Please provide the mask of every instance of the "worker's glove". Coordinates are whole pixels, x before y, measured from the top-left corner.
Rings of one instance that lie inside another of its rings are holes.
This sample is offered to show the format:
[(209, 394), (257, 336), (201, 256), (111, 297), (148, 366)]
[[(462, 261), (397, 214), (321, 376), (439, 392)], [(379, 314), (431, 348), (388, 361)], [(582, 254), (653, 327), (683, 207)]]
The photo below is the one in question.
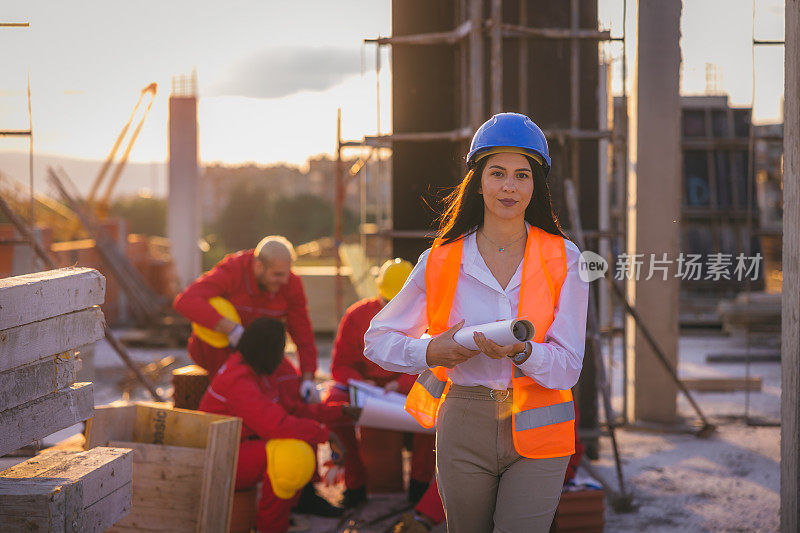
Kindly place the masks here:
[(313, 380), (307, 379), (303, 380), (300, 386), (300, 394), (306, 403), (321, 403), (320, 395)]
[(228, 334), (229, 346), (235, 350), (245, 330), (242, 325), (237, 324), (233, 330)]

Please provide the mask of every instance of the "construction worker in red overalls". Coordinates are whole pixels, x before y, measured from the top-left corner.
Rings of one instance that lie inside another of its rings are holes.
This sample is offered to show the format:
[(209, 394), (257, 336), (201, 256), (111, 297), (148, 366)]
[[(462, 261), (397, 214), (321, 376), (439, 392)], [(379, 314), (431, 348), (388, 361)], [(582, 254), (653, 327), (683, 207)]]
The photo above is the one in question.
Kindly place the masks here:
[(346, 453), (339, 441), (324, 425), (340, 420), (344, 415), (357, 418), (359, 410), (344, 403), (308, 404), (300, 398), (298, 373), (290, 361), (284, 357), (285, 331), (282, 322), (259, 317), (245, 329), (237, 347), (213, 378), (200, 403), (199, 411), (241, 417), (243, 422), (236, 477), (236, 489), (248, 488), (264, 480), (257, 516), (258, 531), (282, 532), (288, 529), (291, 510), (332, 517), (342, 515), (342, 509), (331, 505), (315, 493), (309, 481), (316, 470), (316, 461), (312, 451), (310, 461), (302, 443), (314, 446), (330, 441), (332, 449), (342, 455)]
[[(352, 305), (346, 312), (339, 326), (333, 349), (331, 373), (336, 383), (328, 392), (327, 401), (334, 402), (346, 401), (349, 397), (347, 384), (350, 379), (368, 382), (388, 390), (408, 394), (417, 376), (387, 371), (364, 357), (364, 335), (373, 317), (399, 292), (412, 269), (412, 264), (399, 258), (384, 262), (377, 279), (379, 296), (362, 300)], [(366, 501), (366, 474), (364, 465), (359, 454), (359, 447), (369, 446), (366, 437), (359, 445), (352, 422), (345, 419), (329, 426), (337, 434), (348, 451), (345, 467), (345, 489), (342, 505), (347, 509)], [(435, 471), (434, 436), (430, 434), (415, 433), (414, 438), (411, 473), (408, 492), (411, 502), (418, 501), (427, 488)], [(384, 430), (369, 430), (376, 432)]]
[[(195, 333), (189, 338), (188, 349), (190, 357), (213, 377), (232, 352), (245, 328), (256, 318), (265, 317), (283, 321), (297, 349), (302, 377), (301, 394), (308, 401), (319, 401), (319, 395), (313, 381), (317, 366), (317, 350), (308, 313), (306, 295), (300, 278), (290, 270), (296, 255), (290, 242), (282, 236), (268, 236), (262, 240), (254, 250), (246, 250), (228, 255), (213, 268), (191, 284), (174, 299), (173, 306), (176, 311), (198, 325), (223, 334), (228, 338), (228, 342), (216, 347), (205, 342)], [(230, 301), (241, 319), (240, 324), (225, 317), (208, 302), (215, 297), (222, 297)]]

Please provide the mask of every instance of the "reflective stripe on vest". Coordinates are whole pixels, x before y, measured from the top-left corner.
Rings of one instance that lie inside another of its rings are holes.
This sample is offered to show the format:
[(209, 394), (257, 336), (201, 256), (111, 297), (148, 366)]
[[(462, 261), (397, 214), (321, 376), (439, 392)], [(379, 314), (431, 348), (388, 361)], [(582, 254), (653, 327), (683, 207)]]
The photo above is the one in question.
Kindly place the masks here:
[(433, 397), (437, 399), (441, 399), (446, 387), (446, 381), (440, 381), (431, 370), (427, 370), (419, 375), (416, 381)]
[[(512, 382), (513, 394), (513, 437), (515, 448), (520, 455), (533, 458), (559, 457), (574, 454), (574, 407), (571, 391), (550, 390), (540, 385), (514, 365)], [(531, 225), (527, 238), (523, 264), (518, 317), (530, 320), (535, 326), (534, 342), (542, 343), (553, 320), (560, 293), (566, 274), (565, 240)], [(463, 239), (451, 243), (442, 246), (440, 241), (435, 242), (428, 256), (425, 276), (426, 286), (428, 333), (435, 336), (451, 327), (450, 314), (455, 296), (463, 249)], [(435, 424), (439, 406), (446, 396), (450, 383), (444, 367), (434, 367), (419, 376), (408, 396), (405, 409), (422, 425), (429, 428)]]
[(575, 410), (573, 401), (566, 402), (532, 409), (516, 413), (514, 431), (521, 431), (538, 428), (549, 425), (570, 421), (575, 419)]

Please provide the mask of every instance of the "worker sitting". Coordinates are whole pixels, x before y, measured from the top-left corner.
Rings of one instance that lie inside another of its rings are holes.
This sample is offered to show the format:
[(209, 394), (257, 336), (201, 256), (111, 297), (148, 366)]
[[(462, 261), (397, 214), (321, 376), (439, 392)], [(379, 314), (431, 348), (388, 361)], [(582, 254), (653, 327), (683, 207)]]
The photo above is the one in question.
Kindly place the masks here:
[[(198, 325), (225, 334), (228, 339), (227, 345), (215, 348), (193, 333), (188, 342), (188, 351), (191, 358), (213, 376), (230, 355), (246, 327), (256, 318), (263, 317), (283, 320), (296, 347), (303, 380), (301, 386), (302, 396), (310, 401), (319, 401), (319, 395), (313, 381), (317, 365), (317, 352), (307, 308), (307, 300), (301, 279), (290, 270), (296, 256), (292, 244), (282, 236), (268, 236), (263, 239), (254, 250), (246, 250), (228, 255), (213, 268), (191, 284), (174, 299), (173, 306), (176, 311)], [(225, 298), (232, 304), (241, 319), (241, 325), (223, 316), (209, 301), (215, 297)]]
[[(395, 259), (383, 263), (377, 280), (380, 296), (359, 301), (348, 309), (339, 325), (332, 353), (332, 376), (337, 383), (328, 390), (326, 401), (334, 403), (349, 399), (348, 384), (349, 379), (364, 381), (383, 387), (386, 391), (395, 391), (405, 394), (409, 392), (416, 378), (412, 375), (387, 371), (364, 357), (364, 336), (372, 319), (401, 289), (413, 268), (407, 260)], [(345, 464), (345, 490), (342, 505), (347, 509), (366, 501), (366, 470), (359, 454), (359, 443), (356, 437), (353, 422), (344, 419), (329, 425), (330, 429), (338, 435), (348, 452)], [(411, 472), (408, 492), (411, 502), (417, 502), (426, 490), (435, 470), (434, 447), (435, 435), (415, 433), (413, 439), (413, 450)], [(361, 447), (367, 443), (362, 440)]]
[[(280, 439), (299, 440), (314, 446), (329, 441), (333, 450), (343, 457), (346, 453), (339, 441), (323, 424), (337, 421), (344, 416), (357, 417), (360, 410), (344, 403), (308, 404), (301, 400), (299, 389), (299, 377), (296, 369), (284, 355), (286, 337), (283, 324), (276, 320), (257, 318), (245, 329), (235, 351), (214, 376), (200, 403), (199, 411), (241, 417), (243, 422), (236, 476), (236, 489), (251, 487), (264, 480), (257, 515), (257, 527), (259, 531), (281, 532), (289, 529), (291, 509), (296, 505), (295, 512), (325, 516), (340, 516), (343, 510), (330, 504), (319, 495), (303, 473), (309, 470), (302, 446), (298, 448), (297, 443), (273, 442)], [(317, 466), (313, 464), (310, 471), (314, 473)], [(270, 447), (275, 455), (270, 456)]]

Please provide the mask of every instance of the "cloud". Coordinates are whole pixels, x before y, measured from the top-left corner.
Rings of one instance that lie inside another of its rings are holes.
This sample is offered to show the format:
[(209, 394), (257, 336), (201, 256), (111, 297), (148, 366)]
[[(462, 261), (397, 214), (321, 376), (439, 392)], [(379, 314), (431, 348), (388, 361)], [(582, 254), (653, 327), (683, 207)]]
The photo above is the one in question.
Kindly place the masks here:
[(223, 79), (217, 79), (210, 88), (210, 95), (242, 96), (267, 99), (284, 97), (302, 91), (323, 91), (339, 83), (349, 76), (360, 72), (360, 52), (356, 49), (297, 47), (285, 47), (264, 50), (243, 59), (236, 64)]

